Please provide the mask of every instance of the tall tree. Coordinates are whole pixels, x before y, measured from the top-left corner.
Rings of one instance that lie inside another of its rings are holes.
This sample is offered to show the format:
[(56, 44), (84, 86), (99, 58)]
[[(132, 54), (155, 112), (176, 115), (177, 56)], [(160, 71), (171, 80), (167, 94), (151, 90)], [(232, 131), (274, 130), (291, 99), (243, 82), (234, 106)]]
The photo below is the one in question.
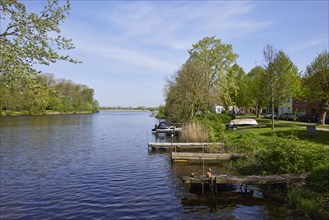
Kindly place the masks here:
[(168, 80), (166, 89), (165, 93), (166, 99), (166, 109), (170, 116), (180, 119), (184, 121), (188, 121), (192, 119), (198, 112), (202, 113), (210, 111), (216, 95), (216, 92), (211, 85), (207, 77), (207, 67), (199, 61), (194, 61), (190, 60), (185, 63), (177, 72), (173, 79)]
[(0, 58), (0, 71), (10, 83), (18, 74), (36, 74), (36, 72), (33, 68), (33, 64), (42, 64), (49, 65), (49, 63), (59, 60), (63, 60), (71, 62), (78, 62), (65, 55), (60, 55), (59, 50), (64, 49), (68, 50), (74, 48), (72, 41), (60, 35), (60, 30), (59, 25), (64, 21), (70, 10), (70, 5), (68, 0), (66, 5), (61, 5), (59, 0), (49, 0), (42, 11), (40, 13), (28, 12), (24, 4), (16, 0), (2, 0), (0, 3), (0, 17), (1, 21), (0, 38), (0, 45), (1, 49)]
[(300, 91), (300, 74), (297, 67), (293, 63), (286, 54), (282, 51), (276, 51), (272, 45), (267, 45), (263, 51), (265, 62), (265, 66), (266, 72), (265, 79), (268, 84), (268, 92), (270, 99), (271, 103), (272, 115), (272, 131), (274, 128), (274, 112), (275, 106), (293, 96)]
[(307, 66), (305, 83), (304, 84), (306, 88), (306, 95), (309, 100), (316, 101), (320, 101), (320, 106), (321, 110), (320, 115), (320, 123), (324, 125), (326, 116), (329, 109), (329, 53), (325, 50), (316, 57), (312, 62), (312, 63)]
[(266, 71), (263, 67), (259, 66), (257, 66), (252, 69), (251, 69), (246, 78), (245, 81), (247, 85), (246, 91), (244, 93), (245, 95), (246, 93), (249, 98), (250, 104), (254, 106), (255, 106), (256, 110), (257, 118), (259, 118), (260, 114), (260, 109), (264, 106), (268, 104), (269, 104), (269, 97), (266, 91), (267, 87), (267, 85), (265, 82)]

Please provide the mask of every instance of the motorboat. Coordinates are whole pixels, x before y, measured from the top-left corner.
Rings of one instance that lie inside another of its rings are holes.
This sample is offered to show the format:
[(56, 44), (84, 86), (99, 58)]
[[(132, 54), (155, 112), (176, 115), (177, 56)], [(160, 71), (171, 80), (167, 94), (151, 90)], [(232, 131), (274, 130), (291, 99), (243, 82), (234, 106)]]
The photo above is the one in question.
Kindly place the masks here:
[(157, 125), (155, 125), (155, 126), (152, 130), (153, 133), (161, 133), (172, 134), (176, 133), (181, 132), (181, 128), (178, 128), (174, 126), (169, 125), (167, 122), (163, 121), (161, 122)]
[(238, 126), (257, 126), (258, 124), (256, 120), (254, 119), (244, 118), (246, 119), (236, 119), (229, 121), (226, 125), (227, 128), (237, 129)]

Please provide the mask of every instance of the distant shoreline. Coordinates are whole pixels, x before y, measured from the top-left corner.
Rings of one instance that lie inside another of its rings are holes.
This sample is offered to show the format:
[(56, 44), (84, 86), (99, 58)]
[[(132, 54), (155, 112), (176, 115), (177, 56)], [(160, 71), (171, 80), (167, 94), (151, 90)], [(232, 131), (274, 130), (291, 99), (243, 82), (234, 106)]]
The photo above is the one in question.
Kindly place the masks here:
[(100, 109), (100, 111), (111, 112), (111, 111), (114, 112), (124, 111), (127, 112), (150, 112), (150, 110), (133, 109)]
[(1, 112), (0, 116), (3, 117), (8, 117), (25, 116), (48, 116), (65, 115), (74, 115), (89, 114), (98, 113), (96, 112), (87, 111), (75, 112), (49, 112), (39, 113), (31, 114), (27, 112), (17, 112), (13, 111), (15, 112)]

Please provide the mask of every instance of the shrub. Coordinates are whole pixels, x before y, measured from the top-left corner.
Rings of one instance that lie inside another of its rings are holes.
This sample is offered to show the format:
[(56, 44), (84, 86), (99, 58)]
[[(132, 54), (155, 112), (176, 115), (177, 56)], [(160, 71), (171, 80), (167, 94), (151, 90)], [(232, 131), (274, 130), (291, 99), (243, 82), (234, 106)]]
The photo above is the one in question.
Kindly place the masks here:
[(212, 122), (215, 123), (224, 123), (224, 124), (233, 119), (235, 119), (235, 116), (234, 115), (224, 114), (219, 114), (212, 113), (205, 115), (202, 119), (207, 121), (207, 120)]
[(272, 137), (266, 144), (266, 148), (261, 149), (257, 161), (264, 171), (269, 174), (286, 173), (295, 173), (308, 172), (326, 164), (329, 164), (329, 148), (316, 148), (309, 144), (301, 142), (291, 139), (284, 139), (276, 137)]

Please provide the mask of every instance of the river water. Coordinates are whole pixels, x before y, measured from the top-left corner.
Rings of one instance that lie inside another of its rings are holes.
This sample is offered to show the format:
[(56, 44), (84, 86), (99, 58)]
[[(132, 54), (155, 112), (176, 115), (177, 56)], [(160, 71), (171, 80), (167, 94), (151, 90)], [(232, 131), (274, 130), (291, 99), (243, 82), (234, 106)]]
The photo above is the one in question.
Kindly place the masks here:
[(290, 216), (282, 204), (262, 198), (261, 193), (245, 198), (242, 194), (224, 193), (215, 197), (189, 193), (181, 180), (181, 175), (187, 175), (192, 171), (201, 171), (201, 166), (179, 165), (172, 165), (168, 153), (162, 152), (148, 152), (147, 141), (154, 141), (154, 136), (149, 132), (157, 121), (145, 112), (102, 112), (97, 114), (87, 115), (76, 115), (17, 117), (0, 117), (1, 132), (0, 213), (0, 219), (286, 219)]

